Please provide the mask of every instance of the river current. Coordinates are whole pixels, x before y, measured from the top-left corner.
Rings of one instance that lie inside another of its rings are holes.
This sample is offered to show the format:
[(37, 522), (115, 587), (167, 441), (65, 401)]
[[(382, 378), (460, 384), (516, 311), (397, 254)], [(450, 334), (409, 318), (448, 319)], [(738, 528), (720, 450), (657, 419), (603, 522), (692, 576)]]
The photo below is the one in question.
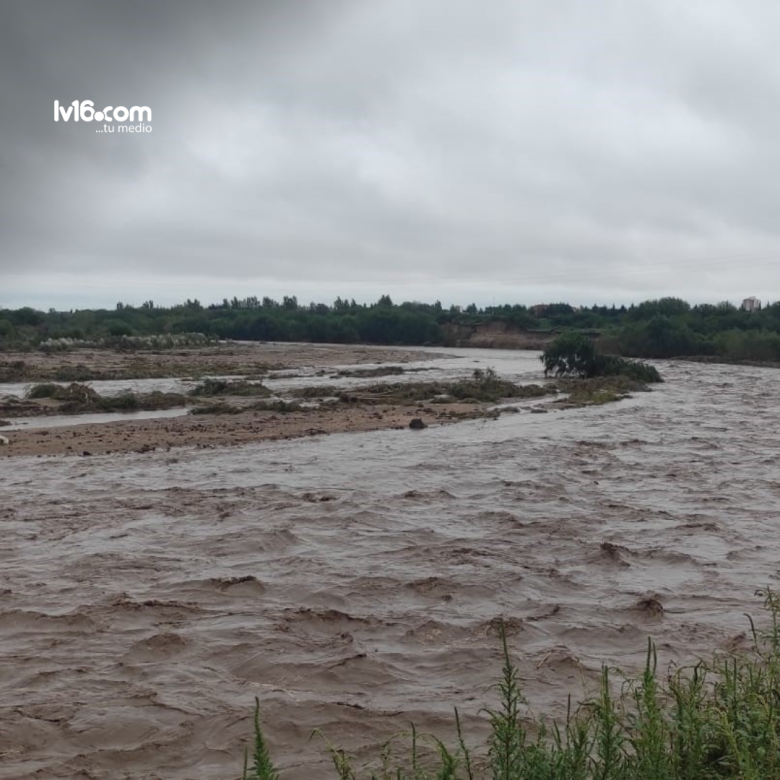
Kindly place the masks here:
[[(485, 734), (477, 711), (494, 700), (493, 683), (501, 669), (497, 624), (503, 618), (526, 695), (537, 712), (564, 715), (567, 692), (581, 698), (594, 686), (603, 662), (633, 671), (643, 663), (648, 635), (657, 639), (661, 664), (684, 663), (711, 652), (747, 646), (745, 612), (761, 617), (756, 589), (777, 583), (779, 566), (780, 415), (773, 369), (657, 362), (666, 382), (623, 402), (592, 408), (516, 414), (425, 429), (342, 434), (213, 450), (192, 449), (88, 458), (8, 458), (0, 462), (0, 778), (133, 778), (222, 780), (238, 775), (255, 695), (259, 696), (272, 752), (290, 780), (326, 776), (324, 751), (308, 738), (315, 727), (364, 758), (361, 746), (377, 745), (414, 719), (419, 729), (451, 736), (452, 708), (457, 705), (471, 734)], [(420, 379), (459, 375), (487, 365), (523, 381), (540, 381), (539, 362), (533, 353), (453, 349), (453, 358), (426, 364)]]

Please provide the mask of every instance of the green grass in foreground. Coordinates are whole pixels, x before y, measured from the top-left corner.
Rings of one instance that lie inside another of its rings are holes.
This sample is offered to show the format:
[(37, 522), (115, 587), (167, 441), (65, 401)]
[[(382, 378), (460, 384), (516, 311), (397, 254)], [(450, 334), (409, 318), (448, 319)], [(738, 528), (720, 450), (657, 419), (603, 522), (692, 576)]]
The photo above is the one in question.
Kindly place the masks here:
[[(433, 736), (411, 732), (391, 738), (368, 769), (357, 769), (347, 754), (324, 739), (334, 765), (334, 777), (344, 780), (649, 780), (777, 780), (780, 776), (780, 598), (770, 590), (759, 592), (770, 619), (768, 630), (758, 631), (750, 619), (754, 647), (749, 654), (714, 657), (688, 668), (677, 668), (664, 675), (658, 673), (655, 645), (649, 640), (645, 670), (638, 678), (617, 678), (616, 672), (603, 668), (598, 694), (575, 707), (569, 696), (568, 717), (564, 723), (551, 722), (531, 712), (520, 688), (517, 669), (512, 662), (502, 628), (504, 662), (498, 686), (498, 708), (484, 711), (492, 730), (487, 744), (479, 750), (468, 748), (456, 708), (452, 742), (449, 746)], [(255, 712), (254, 750), (245, 756), (243, 780), (279, 780), (262, 734), (259, 700)]]

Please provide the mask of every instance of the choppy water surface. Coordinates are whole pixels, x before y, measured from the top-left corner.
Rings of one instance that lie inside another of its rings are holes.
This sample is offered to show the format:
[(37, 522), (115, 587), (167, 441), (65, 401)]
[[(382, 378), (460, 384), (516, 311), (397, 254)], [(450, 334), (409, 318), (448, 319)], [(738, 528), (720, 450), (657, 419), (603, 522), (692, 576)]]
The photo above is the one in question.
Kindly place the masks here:
[[(260, 696), (272, 748), (291, 779), (326, 776), (319, 747), (307, 740), (314, 726), (350, 747), (381, 741), (413, 719), (422, 730), (441, 730), (454, 705), (473, 716), (494, 694), (487, 689), (499, 670), (497, 617), (506, 619), (528, 697), (539, 711), (563, 714), (566, 692), (581, 693), (605, 661), (631, 669), (641, 665), (647, 634), (658, 638), (662, 663), (741, 644), (746, 611), (759, 614), (754, 589), (777, 581), (780, 550), (776, 511), (780, 489), (776, 371), (677, 363), (660, 366), (667, 384), (625, 403), (539, 415), (522, 414), (437, 428), (338, 435), (217, 450), (63, 459), (0, 460), (0, 778), (220, 778), (238, 775), (254, 695)], [(527, 354), (491, 352), (488, 362), (513, 361), (518, 376)], [(641, 608), (647, 595), (663, 603), (664, 615)], [(465, 349), (463, 360), (483, 360)]]

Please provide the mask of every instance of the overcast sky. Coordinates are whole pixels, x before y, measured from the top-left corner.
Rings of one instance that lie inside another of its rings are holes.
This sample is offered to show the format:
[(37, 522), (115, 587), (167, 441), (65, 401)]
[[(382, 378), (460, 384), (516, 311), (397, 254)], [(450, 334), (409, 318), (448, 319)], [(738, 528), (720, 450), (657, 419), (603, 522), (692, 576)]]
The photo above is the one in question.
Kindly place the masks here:
[[(670, 294), (694, 300), (780, 299), (780, 7), (773, 2), (710, 0), (333, 0), (0, 0), (0, 305), (69, 308), (130, 302), (295, 294), (301, 302), (331, 301), (338, 295), (371, 302), (387, 292), (395, 299), (467, 303), (569, 301), (576, 304), (627, 303)], [(96, 106), (149, 106), (151, 133), (97, 133), (104, 123), (54, 119), (54, 101), (93, 100)]]

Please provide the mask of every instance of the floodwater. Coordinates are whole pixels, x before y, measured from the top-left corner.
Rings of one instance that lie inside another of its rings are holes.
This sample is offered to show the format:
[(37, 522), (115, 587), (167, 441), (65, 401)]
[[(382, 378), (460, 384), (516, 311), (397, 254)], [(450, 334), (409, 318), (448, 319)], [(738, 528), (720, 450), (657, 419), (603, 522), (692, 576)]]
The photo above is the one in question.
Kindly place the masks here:
[[(393, 364), (365, 363), (357, 366), (353, 364), (334, 365), (325, 369), (318, 367), (305, 367), (297, 369), (272, 370), (258, 381), (280, 394), (302, 387), (331, 386), (345, 389), (383, 382), (414, 382), (435, 379), (448, 381), (467, 376), (476, 368), (493, 367), (501, 374), (524, 382), (538, 382), (540, 378), (539, 352), (512, 350), (498, 356), (496, 350), (480, 349), (449, 350), (454, 354), (430, 359), (429, 354), (442, 355), (439, 349), (404, 347), (403, 353), (421, 351), (421, 361), (398, 364), (404, 368), (405, 374), (374, 377), (368, 376), (337, 376), (338, 372), (382, 368)], [(167, 378), (105, 380), (86, 382), (101, 395), (114, 396), (125, 392), (150, 393), (155, 391), (170, 393), (186, 393), (203, 380), (171, 377)], [(36, 383), (0, 383), (0, 396), (22, 397)], [(236, 380), (245, 378), (239, 375), (221, 376), (210, 377), (215, 379)], [(68, 382), (55, 382), (66, 387)], [(392, 348), (383, 348), (386, 352)]]
[[(661, 664), (746, 645), (744, 612), (761, 616), (755, 589), (777, 583), (780, 549), (776, 512), (780, 490), (776, 372), (768, 369), (672, 363), (659, 365), (667, 383), (630, 400), (596, 408), (513, 415), (428, 429), (344, 434), (230, 448), (71, 459), (12, 458), (0, 461), (0, 778), (118, 778), (223, 780), (240, 776), (242, 741), (250, 735), (253, 698), (259, 696), (272, 752), (289, 780), (329, 777), (321, 746), (308, 738), (315, 727), (350, 749), (379, 744), (413, 720), (420, 729), (451, 736), (452, 708), (458, 706), (469, 734), (484, 735), (477, 712), (496, 697), (490, 687), (501, 667), (496, 622), (503, 617), (526, 694), (537, 712), (564, 715), (567, 695), (591, 690), (604, 661), (632, 671), (642, 664), (648, 634), (657, 639)], [(460, 360), (525, 377), (528, 354), (462, 350)]]
[(56, 415), (14, 418), (9, 421), (10, 425), (4, 425), (0, 430), (5, 431), (54, 428), (85, 424), (96, 424), (134, 420), (173, 418), (188, 414), (189, 410), (183, 406), (170, 409), (128, 412), (94, 413), (71, 415)]

